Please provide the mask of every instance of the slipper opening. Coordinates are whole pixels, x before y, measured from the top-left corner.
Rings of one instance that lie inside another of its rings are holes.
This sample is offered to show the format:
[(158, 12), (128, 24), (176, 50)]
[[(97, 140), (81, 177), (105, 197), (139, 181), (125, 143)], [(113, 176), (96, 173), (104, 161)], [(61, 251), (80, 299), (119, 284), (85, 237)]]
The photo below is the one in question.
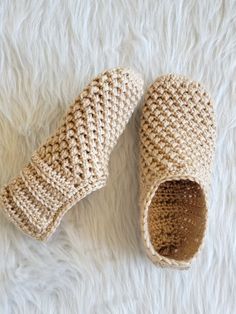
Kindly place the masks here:
[(162, 256), (179, 261), (186, 261), (191, 259), (197, 252), (202, 242), (206, 225), (206, 218), (207, 210), (205, 196), (204, 192), (199, 184), (190, 180), (174, 180), (170, 181), (166, 181), (160, 184), (153, 198), (149, 208), (148, 221), (148, 227), (151, 243), (155, 251)]

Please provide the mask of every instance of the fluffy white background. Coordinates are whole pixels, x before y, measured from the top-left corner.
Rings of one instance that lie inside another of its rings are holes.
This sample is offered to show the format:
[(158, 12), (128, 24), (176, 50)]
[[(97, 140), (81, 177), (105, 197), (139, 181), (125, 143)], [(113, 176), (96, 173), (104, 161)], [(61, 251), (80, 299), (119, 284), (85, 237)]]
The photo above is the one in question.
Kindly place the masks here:
[(138, 221), (138, 149), (139, 109), (135, 113), (112, 155), (110, 166), (110, 178), (106, 187), (83, 200), (66, 215), (59, 229), (49, 243), (43, 244), (24, 236), (0, 214), (0, 314), (17, 313), (69, 313), (131, 313), (144, 314), (155, 313), (179, 314), (206, 313), (233, 314), (236, 309), (236, 151), (236, 1), (208, 1), (180, 0), (176, 1), (136, 0), (96, 1), (58, 0), (0, 1), (0, 184), (7, 183), (29, 159), (32, 152), (54, 129), (68, 106), (92, 77), (105, 69), (120, 65), (132, 67), (144, 75), (146, 88), (158, 75), (170, 72), (185, 74), (204, 83), (214, 98), (218, 125), (218, 139), (211, 193), (209, 226), (205, 247), (191, 269), (184, 272), (157, 268), (150, 263), (141, 249)]

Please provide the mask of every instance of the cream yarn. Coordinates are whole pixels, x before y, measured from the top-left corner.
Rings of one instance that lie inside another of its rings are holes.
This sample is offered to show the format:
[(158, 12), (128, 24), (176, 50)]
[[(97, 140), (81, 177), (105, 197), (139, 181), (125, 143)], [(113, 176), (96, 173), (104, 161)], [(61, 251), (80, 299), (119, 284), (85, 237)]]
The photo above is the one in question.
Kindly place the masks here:
[(27, 234), (39, 240), (45, 240), (53, 233), (66, 211), (76, 203), (90, 193), (104, 186), (108, 175), (108, 164), (110, 153), (124, 129), (134, 109), (142, 94), (143, 82), (139, 75), (129, 69), (117, 68), (105, 72), (96, 78), (87, 86), (69, 109), (60, 128), (34, 153), (29, 164), (22, 170), (20, 175), (1, 190), (0, 197), (3, 210), (14, 224)]
[(212, 102), (205, 90), (199, 83), (193, 82), (183, 77), (175, 75), (168, 75), (158, 78), (147, 92), (142, 114), (140, 138), (140, 190), (141, 222), (142, 236), (146, 251), (152, 261), (163, 266), (170, 266), (180, 268), (185, 268), (189, 266), (193, 257), (197, 254), (202, 244), (205, 232), (207, 219), (207, 192), (209, 184), (215, 139), (215, 126)]

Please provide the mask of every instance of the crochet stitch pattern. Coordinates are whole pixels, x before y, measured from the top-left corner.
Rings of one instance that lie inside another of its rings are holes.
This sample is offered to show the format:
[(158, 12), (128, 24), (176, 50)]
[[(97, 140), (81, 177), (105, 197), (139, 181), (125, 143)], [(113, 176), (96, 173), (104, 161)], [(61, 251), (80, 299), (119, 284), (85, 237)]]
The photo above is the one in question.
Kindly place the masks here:
[(109, 156), (119, 137), (123, 131), (142, 95), (143, 89), (143, 82), (140, 75), (131, 70), (122, 68), (116, 68), (104, 72), (89, 84), (70, 107), (64, 118), (62, 125), (56, 131), (32, 156), (30, 163), (22, 170), (20, 175), (1, 189), (0, 197), (2, 208), (13, 223), (25, 233), (39, 240), (46, 240), (55, 230), (66, 211), (77, 202), (92, 192), (104, 186), (108, 175), (108, 168)]
[(170, 74), (159, 78), (153, 83), (147, 92), (142, 112), (140, 138), (140, 196), (142, 237), (147, 254), (152, 261), (160, 265), (178, 268), (188, 268), (193, 258), (199, 251), (204, 238), (207, 220), (207, 192), (209, 187), (215, 140), (215, 123), (212, 103), (204, 88), (198, 83), (181, 76)]

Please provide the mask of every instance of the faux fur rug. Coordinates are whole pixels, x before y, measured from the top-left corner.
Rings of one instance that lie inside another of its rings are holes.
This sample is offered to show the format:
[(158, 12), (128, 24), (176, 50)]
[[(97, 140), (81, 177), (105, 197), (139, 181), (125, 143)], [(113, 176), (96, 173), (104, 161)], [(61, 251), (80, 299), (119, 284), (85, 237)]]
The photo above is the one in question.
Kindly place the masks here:
[(136, 111), (112, 155), (110, 163), (110, 176), (107, 186), (78, 203), (64, 218), (58, 230), (49, 242), (45, 244), (34, 241), (21, 233), (0, 212), (0, 313), (39, 313), (82, 313), (134, 313), (141, 314), (158, 313), (172, 314), (212, 313), (235, 314), (236, 305), (236, 144), (236, 1), (152, 0), (113, 1), (41, 0), (2, 0), (0, 6), (0, 183), (4, 184), (17, 173), (29, 159), (33, 150), (43, 141), (58, 124), (67, 107), (93, 77), (105, 69), (117, 66), (127, 66), (135, 69), (144, 75), (146, 87), (159, 75), (171, 72), (186, 75), (205, 84), (214, 99), (218, 128), (217, 147), (210, 200), (209, 226), (204, 249), (189, 271), (166, 270), (154, 267), (145, 256), (140, 242), (138, 198), (138, 138), (140, 106)]

